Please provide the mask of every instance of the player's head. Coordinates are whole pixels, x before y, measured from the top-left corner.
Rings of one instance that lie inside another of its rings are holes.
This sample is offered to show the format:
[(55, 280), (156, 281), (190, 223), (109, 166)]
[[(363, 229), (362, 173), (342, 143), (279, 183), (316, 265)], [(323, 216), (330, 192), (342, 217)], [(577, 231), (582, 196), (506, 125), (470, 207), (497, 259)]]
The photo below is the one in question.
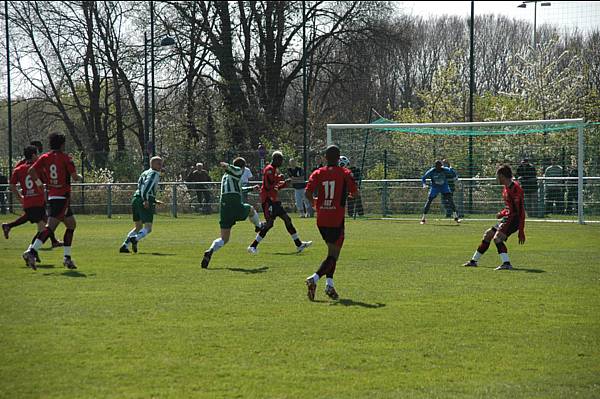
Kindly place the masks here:
[(241, 157), (238, 157), (233, 160), (233, 165), (242, 169), (244, 169), (246, 165), (246, 163), (245, 159)]
[(522, 159), (521, 164), (527, 164), (529, 163), (529, 159), (526, 157)]
[(296, 159), (292, 158), (289, 161), (289, 165), (291, 168), (295, 168), (297, 167), (297, 163)]
[(325, 152), (325, 157), (328, 166), (338, 166), (339, 161), (340, 157), (340, 148), (335, 145), (332, 145), (328, 146)]
[(30, 145), (36, 147), (38, 155), (42, 153), (43, 151), (43, 147), (42, 142), (38, 140), (35, 140), (30, 142)]
[(279, 166), (283, 165), (284, 158), (282, 152), (278, 151), (274, 151), (272, 155), (272, 159), (271, 164), (276, 167), (281, 167)]
[(505, 164), (498, 168), (497, 173), (496, 171), (497, 178), (500, 184), (506, 184), (510, 182), (512, 180), (513, 174), (511, 169), (510, 166)]
[(65, 146), (66, 139), (65, 135), (60, 133), (54, 132), (49, 135), (49, 145), (51, 150), (58, 151), (63, 151)]
[(441, 170), (443, 166), (443, 164), (441, 160), (436, 160), (434, 166), (436, 170)]
[(448, 160), (447, 159), (443, 159), (442, 162), (443, 166), (446, 167), (450, 167), (450, 164)]
[(25, 147), (23, 153), (24, 158), (28, 161), (35, 161), (33, 160), (37, 159), (37, 148), (34, 146), (30, 145), (30, 146)]
[(196, 166), (196, 170), (202, 170), (204, 166), (203, 163), (197, 163)]
[(163, 166), (163, 162), (162, 158), (158, 156), (155, 156), (150, 159), (150, 165), (153, 170), (157, 171), (161, 171)]

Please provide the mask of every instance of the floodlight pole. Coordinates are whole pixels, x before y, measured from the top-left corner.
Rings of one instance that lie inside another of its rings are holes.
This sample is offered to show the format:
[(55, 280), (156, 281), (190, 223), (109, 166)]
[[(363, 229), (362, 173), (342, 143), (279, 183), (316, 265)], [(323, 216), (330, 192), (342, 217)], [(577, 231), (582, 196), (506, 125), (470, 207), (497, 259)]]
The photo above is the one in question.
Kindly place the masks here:
[[(475, 86), (474, 54), (474, 1), (471, 1), (470, 35), (470, 85), (469, 92), (469, 122), (473, 122), (474, 103), (473, 105)], [(472, 178), (474, 173), (473, 150), (473, 135), (469, 136), (468, 149), (468, 174), (469, 178)], [(473, 195), (472, 182), (469, 182), (468, 199), (468, 209), (469, 213), (472, 213), (473, 199)]]
[[(6, 59), (7, 81), (7, 127), (8, 149), (9, 162), (8, 165), (8, 176), (12, 175), (12, 159), (13, 155), (12, 136), (12, 106), (11, 101), (10, 56), (9, 30), (8, 17), (8, 0), (4, 2), (5, 8), (5, 18), (6, 40)], [(9, 207), (12, 212), (12, 197), (10, 196)], [(11, 195), (10, 190), (9, 191), (9, 195)]]
[(306, 181), (308, 178), (308, 128), (307, 120), (308, 116), (308, 85), (306, 51), (306, 6), (305, 1), (302, 1), (302, 13), (303, 17), (302, 34), (302, 44), (303, 48), (302, 53), (303, 85), (303, 152), (304, 174)]
[(583, 198), (583, 179), (584, 169), (583, 165), (584, 161), (584, 133), (583, 126), (579, 126), (578, 129), (578, 193), (578, 221), (580, 225), (585, 223), (584, 219)]
[(150, 38), (151, 45), (150, 48), (151, 70), (151, 136), (151, 150), (152, 156), (156, 156), (155, 145), (155, 70), (154, 37), (154, 1), (150, 1), (150, 31), (151, 29)]
[(147, 33), (144, 31), (144, 119), (143, 140), (144, 144), (143, 153), (144, 168), (146, 171), (149, 167), (149, 153), (148, 149), (149, 135), (149, 101), (148, 78), (148, 53), (147, 49), (148, 45)]

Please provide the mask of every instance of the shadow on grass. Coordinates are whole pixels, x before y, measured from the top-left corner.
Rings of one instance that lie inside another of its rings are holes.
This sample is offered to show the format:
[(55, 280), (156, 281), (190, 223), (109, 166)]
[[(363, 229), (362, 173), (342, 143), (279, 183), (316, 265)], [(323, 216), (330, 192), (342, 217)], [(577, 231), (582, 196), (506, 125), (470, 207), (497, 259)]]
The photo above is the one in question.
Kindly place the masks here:
[(174, 256), (177, 255), (172, 253), (168, 253), (152, 252), (152, 253), (138, 252), (137, 255), (155, 256)]
[[(87, 278), (88, 276), (84, 273), (74, 270), (70, 270), (60, 273), (45, 273), (42, 275), (47, 276), (61, 276), (75, 278)], [(95, 276), (95, 274), (93, 274), (89, 277)]]
[[(528, 273), (537, 273), (537, 274), (541, 273), (545, 273), (545, 270), (540, 269), (536, 269), (522, 268), (513, 267), (513, 269), (509, 271), (525, 272)], [(494, 269), (497, 267), (487, 266), (481, 266), (479, 267), (490, 269)], [(497, 272), (505, 272), (505, 270), (500, 270)]]
[(237, 268), (226, 268), (223, 270), (228, 270), (234, 272), (238, 272), (248, 274), (258, 274), (268, 272), (266, 271), (270, 268), (268, 267), (262, 267), (253, 269)]
[(36, 268), (41, 269), (53, 269), (55, 266), (52, 264), (38, 264), (37, 263)]
[(383, 303), (379, 303), (371, 304), (359, 301), (355, 301), (351, 299), (345, 298), (339, 300), (335, 302), (332, 302), (331, 305), (353, 306), (355, 306), (373, 309), (381, 308), (386, 306), (387, 305)]
[(279, 252), (273, 253), (273, 255), (282, 256), (298, 255), (299, 253), (296, 251), (292, 252)]

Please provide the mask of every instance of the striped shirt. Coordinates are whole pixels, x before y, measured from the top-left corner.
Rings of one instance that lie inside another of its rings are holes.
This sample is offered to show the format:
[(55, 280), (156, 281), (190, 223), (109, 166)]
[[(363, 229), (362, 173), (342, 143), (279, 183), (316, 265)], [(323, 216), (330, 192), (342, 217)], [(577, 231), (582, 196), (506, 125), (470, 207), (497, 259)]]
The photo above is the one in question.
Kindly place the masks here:
[(141, 174), (138, 180), (138, 188), (133, 196), (139, 196), (145, 201), (154, 202), (156, 197), (156, 190), (159, 182), (160, 176), (159, 172), (152, 169), (148, 169)]
[(241, 197), (241, 193), (247, 191), (251, 191), (253, 188), (242, 188), (240, 181), (243, 175), (244, 170), (240, 168), (233, 165), (228, 165), (222, 178), (221, 183), (221, 196), (231, 194), (235, 194)]

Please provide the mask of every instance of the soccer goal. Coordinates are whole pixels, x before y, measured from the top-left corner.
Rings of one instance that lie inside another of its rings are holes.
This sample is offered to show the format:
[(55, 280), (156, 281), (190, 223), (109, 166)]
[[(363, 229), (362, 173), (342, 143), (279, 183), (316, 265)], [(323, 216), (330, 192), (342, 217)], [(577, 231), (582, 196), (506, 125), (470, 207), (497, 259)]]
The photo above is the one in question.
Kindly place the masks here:
[[(350, 158), (351, 166), (358, 169), (362, 195), (359, 214), (390, 218), (413, 218), (419, 215), (427, 196), (427, 191), (423, 189), (420, 178), (437, 160), (446, 159), (460, 178), (454, 182), (454, 198), (459, 212), (467, 218), (489, 218), (502, 207), (501, 188), (495, 180), (495, 171), (501, 164), (509, 164), (524, 189), (526, 209), (530, 220), (551, 221), (600, 222), (600, 125), (577, 119), (439, 123), (396, 123), (382, 118), (370, 124), (327, 124), (327, 143), (339, 145), (343, 154)], [(445, 217), (444, 205), (437, 199), (429, 214)], [(351, 214), (357, 215), (356, 209), (350, 209)]]

